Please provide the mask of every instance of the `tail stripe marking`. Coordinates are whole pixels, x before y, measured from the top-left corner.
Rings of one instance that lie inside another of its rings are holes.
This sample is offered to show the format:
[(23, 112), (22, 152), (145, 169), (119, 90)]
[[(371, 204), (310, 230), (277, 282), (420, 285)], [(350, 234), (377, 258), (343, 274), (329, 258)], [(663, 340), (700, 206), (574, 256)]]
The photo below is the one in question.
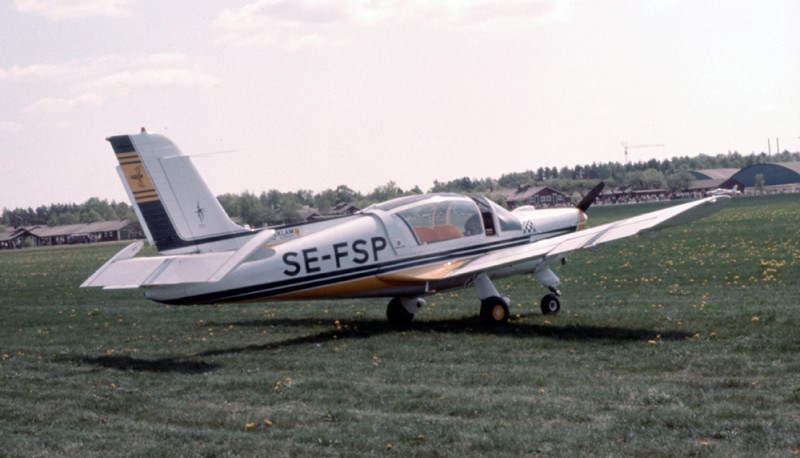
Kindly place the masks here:
[(147, 171), (142, 162), (139, 153), (137, 152), (128, 136), (118, 136), (109, 138), (117, 158), (122, 168), (130, 189), (135, 199), (137, 204), (153, 202), (160, 200)]

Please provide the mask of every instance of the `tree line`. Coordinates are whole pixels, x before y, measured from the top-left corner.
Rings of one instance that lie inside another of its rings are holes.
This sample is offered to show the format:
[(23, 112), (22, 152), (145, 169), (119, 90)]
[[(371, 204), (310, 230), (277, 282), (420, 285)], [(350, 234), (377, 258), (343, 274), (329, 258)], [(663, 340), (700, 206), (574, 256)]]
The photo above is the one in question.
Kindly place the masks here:
[[(706, 155), (677, 157), (671, 159), (642, 161), (624, 164), (617, 162), (596, 163), (566, 167), (540, 167), (534, 170), (504, 174), (499, 178), (476, 178), (464, 177), (446, 181), (435, 181), (429, 192), (450, 192), (487, 194), (502, 204), (501, 189), (513, 189), (525, 184), (546, 185), (572, 196), (582, 196), (599, 181), (605, 181), (610, 186), (630, 186), (634, 189), (665, 189), (679, 191), (687, 188), (693, 179), (688, 170), (728, 168), (739, 169), (760, 163), (800, 161), (800, 153), (783, 152), (768, 156), (764, 153), (745, 155), (735, 152), (713, 156)], [(256, 194), (247, 190), (240, 194), (225, 194), (218, 196), (218, 200), (229, 215), (252, 227), (299, 222), (307, 216), (304, 211), (310, 206), (322, 214), (328, 214), (338, 203), (346, 202), (362, 208), (374, 203), (405, 195), (424, 193), (418, 186), (405, 190), (398, 187), (395, 182), (390, 181), (365, 194), (354, 190), (345, 185), (315, 193), (309, 190), (282, 192), (274, 189)], [(123, 219), (136, 220), (136, 216), (129, 204), (92, 198), (82, 204), (56, 204), (31, 208), (3, 209), (0, 225), (13, 227), (36, 225), (47, 225), (51, 226)]]
[(30, 226), (54, 226), (118, 220), (126, 219), (136, 221), (136, 216), (131, 206), (124, 202), (110, 202), (94, 197), (81, 204), (66, 204), (60, 203), (47, 206), (42, 205), (36, 208), (20, 208), (10, 209), (4, 208), (0, 220), (0, 225), (9, 227)]

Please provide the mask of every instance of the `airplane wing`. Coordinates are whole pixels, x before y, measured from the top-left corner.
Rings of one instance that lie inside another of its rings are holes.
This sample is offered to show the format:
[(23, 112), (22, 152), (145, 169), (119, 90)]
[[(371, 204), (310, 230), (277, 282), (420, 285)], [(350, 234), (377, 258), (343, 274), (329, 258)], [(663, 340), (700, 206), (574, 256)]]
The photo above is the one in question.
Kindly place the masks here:
[(576, 250), (593, 248), (608, 242), (636, 235), (654, 236), (662, 229), (691, 222), (717, 212), (730, 201), (730, 196), (715, 196), (621, 220), (585, 230), (538, 241), (530, 244), (491, 252), (481, 256), (450, 263), (446, 266), (430, 266), (419, 268), (415, 271), (401, 272), (386, 276), (386, 280), (405, 281), (432, 281), (490, 271), (511, 265), (540, 258), (544, 264), (549, 260)]
[(269, 239), (274, 235), (275, 230), (264, 230), (253, 236), (246, 244), (236, 251), (215, 252), (172, 256), (134, 257), (143, 247), (144, 241), (138, 241), (124, 248), (107, 262), (82, 284), (81, 287), (102, 287), (106, 289), (123, 289), (147, 286), (164, 285), (200, 282), (218, 282), (239, 265), (244, 262)]

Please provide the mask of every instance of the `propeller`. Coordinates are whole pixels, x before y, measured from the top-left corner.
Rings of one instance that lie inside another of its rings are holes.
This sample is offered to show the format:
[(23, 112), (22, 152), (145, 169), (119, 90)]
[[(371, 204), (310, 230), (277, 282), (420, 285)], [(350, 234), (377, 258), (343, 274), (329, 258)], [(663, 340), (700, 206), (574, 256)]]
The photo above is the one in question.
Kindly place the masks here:
[(605, 183), (601, 181), (601, 182), (594, 187), (578, 204), (576, 207), (583, 212), (586, 212), (588, 208), (592, 205), (598, 196), (602, 191), (604, 189)]

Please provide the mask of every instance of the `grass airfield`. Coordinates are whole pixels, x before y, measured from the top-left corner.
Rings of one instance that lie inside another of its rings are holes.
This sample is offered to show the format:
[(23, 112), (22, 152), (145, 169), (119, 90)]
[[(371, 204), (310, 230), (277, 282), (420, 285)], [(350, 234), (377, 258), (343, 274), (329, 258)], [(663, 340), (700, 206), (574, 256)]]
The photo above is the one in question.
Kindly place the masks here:
[[(736, 198), (727, 208), (713, 217), (663, 232), (656, 239), (634, 238), (608, 244), (599, 253), (579, 252), (555, 270), (564, 284), (561, 314), (543, 317), (537, 304), (546, 291), (532, 278), (516, 277), (498, 282), (498, 290), (512, 298), (513, 320), (503, 329), (482, 327), (477, 321), (478, 303), (472, 289), (432, 296), (408, 331), (385, 324), (385, 300), (362, 300), (175, 307), (148, 302), (139, 291), (80, 290), (77, 285), (124, 245), (104, 245), (0, 251), (0, 456), (385, 456), (800, 456), (800, 195)], [(662, 208), (663, 204), (591, 208), (590, 225)]]

